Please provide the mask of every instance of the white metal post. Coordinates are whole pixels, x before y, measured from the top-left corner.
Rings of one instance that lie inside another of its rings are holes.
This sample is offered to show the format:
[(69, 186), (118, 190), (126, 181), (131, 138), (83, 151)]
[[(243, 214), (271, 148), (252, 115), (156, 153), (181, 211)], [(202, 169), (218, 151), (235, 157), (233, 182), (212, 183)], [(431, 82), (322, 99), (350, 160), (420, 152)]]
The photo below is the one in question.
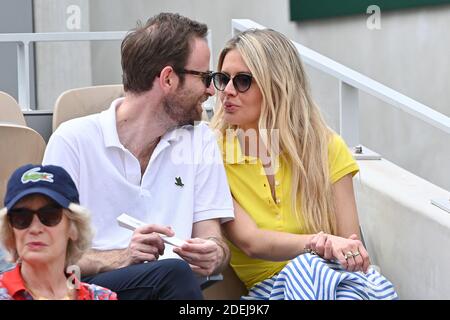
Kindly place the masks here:
[(350, 147), (355, 147), (359, 145), (359, 91), (355, 87), (351, 86), (344, 82), (340, 80), (339, 89), (339, 126), (340, 134)]
[(213, 51), (212, 38), (212, 34), (211, 30), (208, 30), (208, 32), (206, 38), (208, 45), (208, 46), (210, 50), (210, 70), (213, 70), (214, 66), (213, 65)]
[[(203, 103), (203, 108), (205, 111), (209, 120), (212, 117), (215, 103), (215, 97), (214, 95), (210, 97)], [(206, 38), (208, 45), (211, 54), (210, 55), (209, 70), (214, 70), (213, 57), (212, 35), (212, 34), (211, 30), (208, 30), (208, 32)]]
[(26, 110), (30, 110), (30, 81), (29, 44), (30, 44), (27, 40), (22, 42), (17, 42), (17, 52), (18, 74), (18, 102), (21, 107)]
[(359, 129), (359, 89), (340, 80), (339, 85), (339, 126), (340, 134), (352, 151), (354, 157), (358, 160), (380, 160), (381, 156), (360, 144)]

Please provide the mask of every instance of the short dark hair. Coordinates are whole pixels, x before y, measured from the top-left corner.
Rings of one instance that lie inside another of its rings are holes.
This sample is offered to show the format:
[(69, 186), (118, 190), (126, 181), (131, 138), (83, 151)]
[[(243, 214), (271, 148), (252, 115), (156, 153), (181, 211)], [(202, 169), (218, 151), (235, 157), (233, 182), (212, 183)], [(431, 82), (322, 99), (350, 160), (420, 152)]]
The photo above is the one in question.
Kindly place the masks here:
[[(151, 89), (155, 77), (158, 76), (162, 69), (167, 66), (172, 66), (176, 71), (184, 69), (191, 50), (191, 40), (196, 37), (205, 38), (208, 30), (206, 24), (200, 23), (178, 14), (170, 13), (161, 13), (148, 20), (144, 26), (139, 25), (129, 33), (124, 39), (121, 46), (121, 61), (122, 65), (124, 90), (136, 93), (140, 93)], [(182, 82), (184, 80), (183, 74), (179, 74)]]

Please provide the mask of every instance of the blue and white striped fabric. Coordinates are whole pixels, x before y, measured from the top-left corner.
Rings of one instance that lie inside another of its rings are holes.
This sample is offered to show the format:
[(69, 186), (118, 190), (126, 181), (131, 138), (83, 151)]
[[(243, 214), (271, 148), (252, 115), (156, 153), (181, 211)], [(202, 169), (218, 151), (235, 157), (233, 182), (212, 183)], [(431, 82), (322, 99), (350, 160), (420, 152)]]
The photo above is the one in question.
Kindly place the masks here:
[(265, 280), (255, 285), (249, 292), (248, 296), (240, 297), (244, 300), (388, 300), (399, 299), (391, 282), (379, 273), (373, 268), (369, 268), (368, 273), (358, 272), (349, 272), (342, 268), (342, 266), (336, 262), (326, 260), (316, 255), (308, 254), (302, 254), (288, 263), (276, 276)]

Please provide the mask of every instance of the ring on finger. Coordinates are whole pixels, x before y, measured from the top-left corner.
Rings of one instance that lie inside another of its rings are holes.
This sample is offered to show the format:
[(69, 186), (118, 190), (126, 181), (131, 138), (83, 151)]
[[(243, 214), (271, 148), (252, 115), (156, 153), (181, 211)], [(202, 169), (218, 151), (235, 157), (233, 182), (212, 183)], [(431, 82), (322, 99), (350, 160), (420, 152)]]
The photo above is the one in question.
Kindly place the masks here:
[(317, 252), (309, 248), (305, 248), (304, 251), (304, 253), (310, 253), (312, 255), (317, 255)]
[(353, 253), (350, 251), (348, 252), (344, 255), (345, 260), (349, 260), (347, 259), (354, 257)]

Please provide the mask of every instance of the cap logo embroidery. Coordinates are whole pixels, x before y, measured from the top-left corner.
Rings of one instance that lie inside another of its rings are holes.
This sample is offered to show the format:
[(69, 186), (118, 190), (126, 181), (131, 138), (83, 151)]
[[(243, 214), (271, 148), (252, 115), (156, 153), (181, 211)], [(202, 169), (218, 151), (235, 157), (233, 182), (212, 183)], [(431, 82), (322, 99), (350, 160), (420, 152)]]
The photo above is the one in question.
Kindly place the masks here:
[(44, 172), (38, 172), (42, 169), (38, 167), (37, 168), (33, 168), (27, 171), (22, 175), (21, 180), (22, 183), (25, 184), (29, 182), (33, 182), (44, 181), (52, 183), (54, 182), (53, 178), (53, 174), (48, 173)]

